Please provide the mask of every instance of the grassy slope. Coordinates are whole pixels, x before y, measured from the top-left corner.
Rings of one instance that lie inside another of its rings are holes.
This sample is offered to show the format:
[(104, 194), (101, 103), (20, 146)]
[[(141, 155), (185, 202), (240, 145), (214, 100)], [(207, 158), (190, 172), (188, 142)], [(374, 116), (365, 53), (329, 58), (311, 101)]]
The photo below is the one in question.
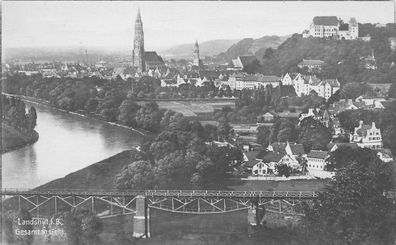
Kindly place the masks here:
[(114, 181), (115, 177), (121, 170), (125, 166), (133, 162), (131, 158), (131, 153), (136, 150), (131, 150), (129, 151), (124, 151), (80, 170), (67, 175), (65, 177), (57, 179), (38, 187), (38, 189), (73, 189), (96, 190), (114, 190)]
[(4, 123), (2, 123), (2, 144), (1, 151), (2, 153), (16, 149), (27, 145), (36, 142), (38, 138), (38, 134), (36, 134), (36, 137), (26, 137), (28, 136), (22, 134), (14, 129), (8, 125)]

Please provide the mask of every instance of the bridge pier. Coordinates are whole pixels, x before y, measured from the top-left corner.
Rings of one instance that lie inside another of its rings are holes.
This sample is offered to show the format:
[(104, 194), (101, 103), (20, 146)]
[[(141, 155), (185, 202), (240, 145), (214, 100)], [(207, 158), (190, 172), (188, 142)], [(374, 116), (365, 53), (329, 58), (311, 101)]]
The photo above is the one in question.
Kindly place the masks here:
[(136, 198), (136, 213), (134, 217), (133, 237), (140, 238), (148, 238), (151, 236), (150, 231), (150, 219), (149, 208), (147, 204), (146, 197), (142, 195), (138, 195)]

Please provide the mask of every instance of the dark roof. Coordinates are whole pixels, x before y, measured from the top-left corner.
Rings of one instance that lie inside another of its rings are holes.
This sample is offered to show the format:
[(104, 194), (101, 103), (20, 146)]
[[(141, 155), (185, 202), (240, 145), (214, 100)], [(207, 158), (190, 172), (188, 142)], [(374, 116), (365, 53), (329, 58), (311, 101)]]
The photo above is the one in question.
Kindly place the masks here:
[(308, 158), (312, 158), (325, 159), (327, 157), (328, 153), (325, 151), (315, 150), (311, 150), (307, 155)]
[(345, 24), (341, 24), (339, 28), (340, 31), (348, 31), (349, 29), (349, 24), (343, 23)]
[(256, 60), (258, 59), (255, 56), (251, 55), (242, 55), (244, 56), (239, 56), (239, 58), (242, 64), (242, 66), (244, 66), (248, 65), (252, 63)]
[(255, 159), (250, 161), (249, 161), (245, 163), (244, 164), (245, 167), (247, 167), (251, 168), (257, 164), (257, 163), (261, 161)]
[(293, 155), (305, 154), (304, 148), (302, 144), (289, 144), (292, 151)]
[(327, 149), (330, 150), (335, 146), (333, 145), (337, 145), (338, 149), (343, 148), (349, 147), (353, 149), (357, 149), (359, 148), (357, 144), (355, 143), (330, 143), (327, 145)]
[(286, 143), (276, 142), (277, 143), (272, 143), (271, 146), (272, 147), (274, 152), (278, 152), (285, 153), (285, 151)]
[(257, 158), (262, 159), (264, 163), (274, 162), (278, 162), (283, 158), (285, 154), (276, 152), (278, 153), (267, 151), (261, 151), (257, 156)]
[(160, 63), (163, 63), (163, 61), (162, 57), (158, 55), (155, 51), (146, 51), (145, 54), (145, 62), (152, 63), (158, 63), (156, 62)]
[(362, 127), (356, 131), (357, 134), (362, 137), (367, 135), (367, 130), (371, 129), (372, 127), (372, 125), (362, 125)]
[(251, 151), (243, 153), (245, 154), (249, 161), (257, 159), (257, 154), (258, 156), (259, 151)]
[(336, 16), (315, 16), (313, 20), (314, 25), (321, 25), (330, 26), (334, 26), (338, 25), (338, 20)]

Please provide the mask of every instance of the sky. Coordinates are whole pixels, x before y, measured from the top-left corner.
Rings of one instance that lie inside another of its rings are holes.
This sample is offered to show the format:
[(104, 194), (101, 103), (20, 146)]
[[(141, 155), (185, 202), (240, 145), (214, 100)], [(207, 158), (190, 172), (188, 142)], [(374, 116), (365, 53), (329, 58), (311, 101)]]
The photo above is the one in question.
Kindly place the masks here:
[(389, 23), (394, 21), (394, 7), (392, 1), (376, 2), (359, 2), (355, 1), (335, 2), (303, 2), (299, 1), (287, 2), (262, 2), (252, 1), (248, 2), (200, 1), (134, 2), (118, 1), (34, 1), (30, 2), (16, 1), (2, 1), (2, 40), (3, 48), (16, 47), (76, 47), (133, 48), (134, 24), (138, 8), (140, 8), (143, 23), (145, 38), (145, 50), (152, 50), (162, 49), (179, 44), (192, 43), (197, 39), (201, 42), (209, 40), (226, 39), (258, 38), (267, 35), (289, 35), (307, 29), (314, 16), (321, 15), (334, 15), (347, 20), (351, 17), (355, 17), (359, 23)]

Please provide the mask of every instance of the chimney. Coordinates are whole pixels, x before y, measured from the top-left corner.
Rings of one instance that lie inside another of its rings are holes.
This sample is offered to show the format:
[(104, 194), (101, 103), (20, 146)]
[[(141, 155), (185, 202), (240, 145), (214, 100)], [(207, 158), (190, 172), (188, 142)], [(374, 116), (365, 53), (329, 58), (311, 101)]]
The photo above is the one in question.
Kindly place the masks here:
[(313, 108), (309, 108), (309, 110), (308, 114), (313, 114)]
[(359, 127), (360, 129), (363, 125), (363, 120), (360, 120), (359, 123)]
[(375, 123), (376, 122), (372, 122), (372, 128), (376, 128)]

